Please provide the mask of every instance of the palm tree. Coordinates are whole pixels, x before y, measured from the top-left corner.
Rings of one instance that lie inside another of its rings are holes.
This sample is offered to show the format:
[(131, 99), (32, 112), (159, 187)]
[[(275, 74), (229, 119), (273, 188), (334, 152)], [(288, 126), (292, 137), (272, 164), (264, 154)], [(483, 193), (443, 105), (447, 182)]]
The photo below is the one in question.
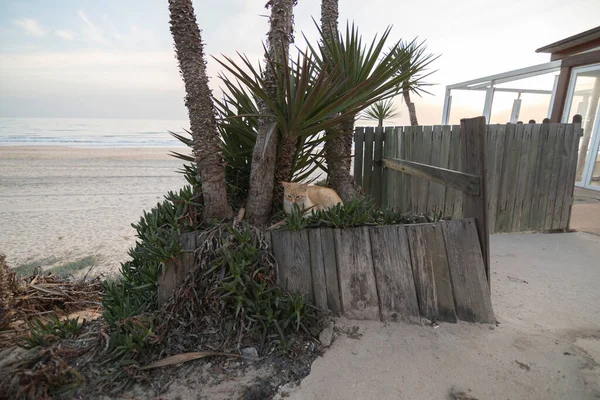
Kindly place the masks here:
[[(395, 49), (391, 52), (397, 57), (401, 57), (406, 60), (401, 66), (398, 72), (400, 74), (407, 70), (410, 70), (413, 65), (424, 62), (428, 64), (438, 58), (439, 56), (435, 56), (431, 53), (425, 53), (426, 49), (425, 41), (417, 44), (416, 39), (410, 42), (403, 42)], [(408, 80), (401, 83), (401, 89), (403, 98), (408, 110), (411, 126), (415, 126), (418, 125), (418, 121), (415, 106), (411, 99), (410, 93), (413, 92), (419, 95), (422, 90), (414, 86)], [(421, 87), (427, 84), (421, 83)]]
[[(325, 141), (324, 150), (328, 173), (329, 185), (337, 191), (345, 202), (357, 197), (359, 193), (350, 174), (353, 135), (347, 133), (354, 130), (354, 116), (349, 116), (349, 118), (326, 132), (326, 137), (329, 139)], [(322, 0), (321, 5), (321, 22), (322, 40), (326, 43), (331, 43), (338, 38), (338, 25), (339, 11), (338, 0)]]
[(203, 216), (204, 221), (228, 218), (234, 214), (227, 198), (225, 174), (225, 169), (220, 151), (220, 141), (215, 118), (214, 106), (208, 83), (203, 45), (200, 30), (196, 21), (192, 0), (169, 0), (170, 24), (170, 30), (174, 40), (175, 50), (186, 91), (185, 103), (188, 111), (193, 142), (193, 151), (202, 183), (202, 193), (205, 206)]
[(363, 118), (378, 121), (378, 127), (383, 127), (383, 120), (390, 119), (399, 117), (402, 115), (397, 106), (393, 103), (392, 99), (388, 99), (375, 103), (364, 112)]
[[(259, 121), (257, 137), (253, 152), (248, 197), (246, 205), (246, 216), (250, 222), (259, 225), (267, 223), (270, 216), (272, 206), (279, 137), (278, 127), (272, 112), (264, 99), (258, 98), (258, 106), (261, 116)], [(270, 28), (268, 35), (268, 43), (267, 60), (281, 60), (287, 63), (289, 45), (293, 40), (293, 10), (296, 0), (270, 0), (265, 7), (271, 7)], [(264, 88), (271, 96), (275, 96), (277, 89), (275, 69), (266, 66), (264, 80)]]

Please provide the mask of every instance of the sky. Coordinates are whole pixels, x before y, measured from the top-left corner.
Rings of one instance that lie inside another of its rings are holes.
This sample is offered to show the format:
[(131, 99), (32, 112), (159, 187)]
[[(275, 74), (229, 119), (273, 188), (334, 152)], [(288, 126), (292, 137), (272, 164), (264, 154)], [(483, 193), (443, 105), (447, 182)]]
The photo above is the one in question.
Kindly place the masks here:
[[(187, 115), (183, 100), (185, 94), (174, 54), (170, 32), (167, 0), (0, 0), (0, 117), (46, 117), (186, 119)], [(339, 0), (340, 26), (353, 21), (368, 41), (388, 25), (393, 25), (392, 40), (419, 38), (427, 41), (428, 51), (442, 55), (432, 66), (430, 94), (414, 100), (422, 124), (440, 124), (445, 85), (550, 61), (548, 54), (536, 54), (535, 49), (599, 25), (600, 0), (559, 1), (555, 0), (453, 1)], [(195, 0), (194, 4), (206, 51), (211, 56), (235, 56), (236, 52), (244, 53), (251, 59), (259, 61), (268, 26), (266, 0)], [(319, 22), (320, 0), (300, 0), (295, 10), (296, 45), (305, 48), (304, 35), (314, 43), (317, 33), (312, 17)], [(484, 93), (458, 93), (453, 100), (452, 122), (459, 118), (481, 115)], [(507, 118), (514, 94), (496, 98), (492, 118)], [(544, 114), (550, 96), (526, 96), (523, 107)], [(208, 70), (212, 90), (218, 95), (218, 63), (209, 57)], [(403, 115), (394, 121), (399, 124), (408, 123), (408, 114), (398, 97), (397, 102)], [(552, 78), (538, 81), (540, 86), (551, 85)]]

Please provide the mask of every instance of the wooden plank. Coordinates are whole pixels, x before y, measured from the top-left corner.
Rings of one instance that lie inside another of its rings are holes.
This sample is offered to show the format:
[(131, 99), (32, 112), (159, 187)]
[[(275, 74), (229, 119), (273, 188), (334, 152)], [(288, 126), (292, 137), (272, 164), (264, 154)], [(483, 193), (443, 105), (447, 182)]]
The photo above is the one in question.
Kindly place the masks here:
[(496, 214), (499, 194), (499, 188), (501, 180), (503, 158), (504, 152), (504, 136), (506, 132), (506, 125), (488, 125), (488, 144), (487, 149), (489, 157), (488, 158), (488, 213), (489, 233), (495, 233)]
[(443, 185), (447, 185), (470, 194), (477, 195), (480, 193), (480, 183), (481, 179), (477, 176), (443, 168), (405, 160), (383, 159), (383, 163), (385, 167), (400, 171), (420, 178), (426, 180), (437, 182)]
[(335, 249), (335, 244), (333, 230), (330, 228), (320, 228), (321, 235), (323, 260), (327, 290), (327, 302), (328, 308), (333, 315), (339, 316), (341, 313), (341, 300), (340, 296), (337, 265)]
[(340, 290), (343, 314), (350, 319), (369, 320), (376, 320), (380, 318), (379, 306), (368, 231), (366, 227), (347, 229), (334, 229), (334, 237)]
[[(428, 212), (432, 212), (437, 213), (439, 210), (443, 201), (443, 197), (445, 193), (446, 184), (440, 184), (430, 180), (429, 184), (428, 201), (427, 199), (428, 207)], [(441, 164), (442, 132), (441, 125), (432, 126), (433, 131), (432, 132), (431, 157), (430, 165), (436, 167), (442, 167)]]
[(421, 315), (434, 321), (456, 322), (456, 317), (447, 260), (445, 245), (442, 232), (439, 224), (418, 224), (405, 226), (408, 238), (415, 285)]
[(322, 248), (321, 229), (307, 229), (310, 252), (310, 264), (314, 304), (321, 312), (325, 313), (328, 311), (327, 290), (327, 286), (324, 261), (323, 252), (328, 250)]
[[(390, 207), (393, 202), (393, 185), (394, 183), (392, 177), (393, 172), (386, 168), (382, 168), (382, 207), (386, 208)], [(383, 157), (392, 158), (393, 150), (392, 148), (393, 144), (393, 127), (388, 127), (384, 129), (383, 152)]]
[[(453, 125), (451, 128), (451, 157), (449, 161), (449, 168), (456, 171), (465, 172), (462, 169), (462, 156), (460, 148), (461, 138), (460, 129), (460, 125)], [(447, 202), (444, 213), (454, 219), (462, 218), (462, 194), (459, 190), (449, 188), (447, 192)]]
[[(412, 130), (412, 127), (408, 126), (404, 128), (402, 139), (402, 144), (400, 148), (401, 158), (407, 160), (414, 160), (413, 152), (414, 150), (414, 142)], [(412, 177), (406, 174), (402, 174), (403, 179), (402, 183), (403, 187), (403, 192), (402, 211), (406, 213), (407, 212), (413, 211), (413, 200), (412, 202), (413, 194)]]
[(514, 199), (515, 193), (518, 162), (520, 156), (519, 149), (519, 135), (523, 133), (524, 124), (507, 124), (506, 129), (504, 144), (505, 149), (501, 180), (498, 196), (499, 196), (496, 215), (495, 232), (510, 232), (511, 228), (511, 216), (514, 209)]
[(363, 185), (364, 193), (370, 196), (372, 192), (373, 160), (374, 134), (374, 127), (367, 127), (365, 130), (364, 158), (363, 167)]
[[(404, 196), (405, 190), (406, 192), (405, 174), (401, 173), (398, 171), (392, 170), (393, 175), (394, 179), (394, 209), (399, 210), (403, 210), (404, 206), (403, 202), (405, 201)], [(394, 131), (394, 141), (393, 158), (402, 158), (403, 146), (403, 134), (404, 130), (403, 127), (396, 127)]]
[(277, 278), (278, 282), (285, 289), (289, 291), (304, 294), (309, 301), (314, 301), (312, 286), (310, 251), (307, 230), (292, 231), (290, 230), (278, 230), (276, 234), (272, 234), (273, 253), (278, 262), (278, 274)]
[(572, 164), (577, 162), (575, 157), (573, 157), (573, 142), (577, 140), (574, 124), (565, 124), (565, 133), (562, 142), (560, 154), (561, 154), (561, 162), (559, 178), (558, 177), (559, 185), (557, 191), (557, 196), (555, 208), (554, 210), (552, 230), (566, 230), (568, 226), (565, 222), (562, 217), (565, 212), (565, 208), (569, 208), (570, 204), (565, 202), (572, 190), (569, 184), (570, 178), (569, 172), (572, 168)]
[(484, 261), (486, 275), (489, 283), (490, 275), (489, 233), (487, 222), (487, 194), (486, 171), (487, 167), (486, 154), (486, 121), (484, 116), (470, 119), (461, 119), (461, 145), (462, 149), (461, 153), (463, 158), (464, 172), (481, 176), (481, 192), (479, 196), (472, 196), (463, 192), (463, 218), (475, 218), (476, 225)]
[(380, 208), (382, 203), (382, 193), (383, 189), (382, 180), (382, 172), (383, 168), (381, 164), (382, 157), (383, 151), (383, 128), (378, 127), (375, 129), (374, 142), (373, 174), (372, 181), (372, 188), (371, 193), (374, 199), (376, 207)]
[(373, 262), (382, 319), (385, 321), (403, 319), (414, 321), (419, 319), (419, 310), (413, 277), (407, 237), (404, 226), (383, 226), (369, 228)]
[(552, 151), (553, 153), (553, 157), (550, 175), (550, 182), (548, 188), (548, 196), (543, 230), (546, 231), (552, 230), (554, 214), (554, 212), (558, 197), (559, 179), (561, 168), (561, 160), (562, 156), (561, 153), (563, 146), (566, 129), (566, 124), (553, 124), (556, 130), (554, 139), (555, 145)]
[(163, 304), (172, 296), (175, 291), (182, 283), (189, 272), (195, 264), (196, 258), (196, 245), (198, 232), (188, 232), (180, 235), (180, 239), (181, 251), (174, 260), (167, 261), (165, 264), (165, 271), (161, 276), (159, 283), (158, 298), (159, 296), (159, 304)]
[(534, 184), (536, 168), (539, 160), (538, 157), (540, 148), (539, 147), (541, 143), (541, 124), (535, 124), (532, 128), (528, 156), (528, 167), (526, 179), (526, 190), (524, 195), (522, 211), (521, 212), (520, 231), (522, 232), (531, 231), (531, 219), (533, 200), (536, 195), (534, 192)]
[[(416, 126), (418, 134), (422, 135), (422, 140), (420, 150), (419, 161), (420, 163), (429, 165), (431, 163), (432, 149), (432, 135), (433, 131), (431, 126), (423, 126), (425, 127)], [(429, 186), (429, 181), (419, 177), (419, 190), (417, 210), (418, 213), (427, 213), (429, 210), (428, 200)]]
[[(442, 128), (442, 143), (440, 151), (441, 152), (440, 159), (440, 167), (450, 169), (449, 165), (452, 155), (450, 154), (451, 136), (451, 126), (445, 125), (440, 128)], [(445, 184), (443, 190), (441, 193), (441, 202), (439, 205), (439, 210), (442, 214), (442, 217), (452, 217), (446, 214), (447, 198), (448, 192), (451, 188), (446, 185)]]
[[(421, 150), (423, 146), (422, 139), (423, 141), (422, 128), (420, 131), (418, 126), (412, 126), (409, 128), (410, 136), (410, 158), (404, 158), (410, 161), (421, 162)], [(419, 199), (421, 183), (421, 179), (412, 176), (410, 177), (411, 191), (411, 207), (410, 211), (417, 213), (419, 212)]]
[(486, 277), (484, 258), (481, 252), (475, 220), (471, 218), (461, 220), (449, 221), (442, 224), (447, 253), (456, 310), (457, 315), (459, 319), (472, 322), (495, 323), (495, 318), (492, 307), (489, 283)]
[(561, 218), (561, 226), (567, 226), (566, 230), (569, 230), (571, 212), (574, 196), (574, 187), (576, 176), (576, 167), (578, 154), (579, 144), (583, 132), (581, 128), (581, 123), (576, 123), (574, 127), (574, 138), (571, 149), (571, 154), (569, 158), (569, 169), (567, 177), (568, 192), (563, 201), (563, 210)]
[(536, 184), (537, 190), (539, 194), (537, 205), (534, 209), (534, 223), (533, 228), (537, 231), (543, 231), (545, 224), (545, 220), (552, 169), (557, 130), (557, 124), (551, 124), (543, 124), (542, 131), (544, 133), (544, 126), (548, 127), (547, 132), (547, 136), (543, 136), (545, 141), (543, 155), (541, 159), (541, 164)]
[(354, 179), (355, 183), (359, 186), (363, 186), (363, 167), (364, 145), (364, 128), (360, 127), (355, 129), (354, 139), (355, 141), (355, 147), (354, 170)]
[(529, 152), (533, 128), (536, 124), (528, 124), (524, 126), (524, 130), (519, 143), (520, 153), (517, 168), (516, 191), (515, 189), (514, 207), (510, 232), (520, 232), (525, 226), (522, 219), (527, 191), (529, 184), (527, 180), (528, 178), (528, 172), (530, 167), (529, 162)]

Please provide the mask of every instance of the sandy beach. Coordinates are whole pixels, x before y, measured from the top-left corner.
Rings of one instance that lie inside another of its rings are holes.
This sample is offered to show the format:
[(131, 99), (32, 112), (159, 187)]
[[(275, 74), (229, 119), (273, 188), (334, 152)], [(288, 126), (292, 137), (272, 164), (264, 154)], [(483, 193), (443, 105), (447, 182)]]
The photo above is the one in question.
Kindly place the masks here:
[[(135, 242), (135, 232), (130, 224), (137, 221), (140, 215), (161, 200), (167, 191), (177, 189), (186, 183), (184, 177), (176, 172), (183, 162), (168, 155), (169, 148), (113, 148), (35, 147), (0, 147), (0, 252), (6, 253), (8, 262), (14, 267), (28, 263), (55, 265), (93, 255), (95, 262), (92, 274), (113, 274), (117, 272), (121, 262), (128, 260), (127, 251)], [(186, 148), (177, 148), (180, 153)]]

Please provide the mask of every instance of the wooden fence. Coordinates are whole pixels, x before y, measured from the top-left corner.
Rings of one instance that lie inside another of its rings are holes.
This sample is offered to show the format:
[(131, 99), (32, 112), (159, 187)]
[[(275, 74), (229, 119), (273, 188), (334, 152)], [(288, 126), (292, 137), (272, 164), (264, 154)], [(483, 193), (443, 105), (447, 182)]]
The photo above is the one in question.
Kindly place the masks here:
[[(486, 139), (486, 163), (488, 223), (489, 232), (560, 231), (568, 230), (572, 202), (579, 141), (582, 134), (580, 120), (576, 117), (573, 124), (535, 123), (524, 124), (488, 125)], [(356, 183), (363, 187), (365, 193), (372, 195), (377, 205), (399, 209), (405, 212), (427, 213), (432, 212), (442, 213), (444, 217), (463, 218), (463, 197), (457, 189), (418, 176), (410, 175), (390, 168), (392, 164), (383, 159), (399, 159), (454, 170), (461, 170), (465, 164), (461, 152), (461, 126), (419, 126), (375, 128), (356, 128), (354, 176)]]

